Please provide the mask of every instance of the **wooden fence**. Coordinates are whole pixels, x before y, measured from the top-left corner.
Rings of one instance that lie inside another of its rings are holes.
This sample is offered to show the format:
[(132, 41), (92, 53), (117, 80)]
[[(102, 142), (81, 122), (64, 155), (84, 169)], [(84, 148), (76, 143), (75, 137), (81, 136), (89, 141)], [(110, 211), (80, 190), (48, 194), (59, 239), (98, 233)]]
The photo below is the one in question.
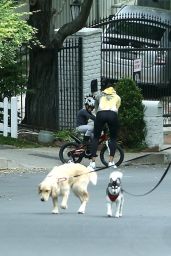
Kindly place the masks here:
[(11, 97), (11, 98), (9, 101), (7, 97), (5, 97), (3, 101), (4, 102), (0, 102), (0, 112), (1, 116), (0, 121), (0, 133), (3, 133), (3, 136), (7, 137), (10, 133), (10, 135), (12, 138), (17, 138), (18, 136), (18, 116), (17, 111), (18, 113), (17, 106), (17, 97)]

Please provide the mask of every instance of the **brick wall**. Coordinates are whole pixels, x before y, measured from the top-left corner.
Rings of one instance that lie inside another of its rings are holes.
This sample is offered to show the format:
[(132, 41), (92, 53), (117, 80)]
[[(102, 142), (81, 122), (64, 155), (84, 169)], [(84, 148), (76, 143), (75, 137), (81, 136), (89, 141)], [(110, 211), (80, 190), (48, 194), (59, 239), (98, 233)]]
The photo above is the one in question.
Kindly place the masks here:
[(101, 38), (102, 30), (98, 28), (83, 28), (78, 33), (77, 31), (76, 36), (82, 37), (83, 49), (83, 100), (85, 95), (87, 95), (91, 93), (91, 81), (95, 79), (99, 80), (98, 81), (98, 85), (100, 86), (101, 72)]

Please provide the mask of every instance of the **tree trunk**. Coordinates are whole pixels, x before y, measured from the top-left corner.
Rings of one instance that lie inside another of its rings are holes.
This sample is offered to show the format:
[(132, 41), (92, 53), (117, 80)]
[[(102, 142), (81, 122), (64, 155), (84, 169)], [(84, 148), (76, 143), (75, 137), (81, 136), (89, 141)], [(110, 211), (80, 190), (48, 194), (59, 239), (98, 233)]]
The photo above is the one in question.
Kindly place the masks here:
[(28, 90), (26, 98), (26, 118), (25, 122), (30, 125), (37, 127), (43, 128), (55, 129), (57, 128), (56, 111), (57, 113), (56, 104), (56, 92), (55, 94), (57, 88), (55, 70), (56, 65), (55, 64), (55, 55), (54, 49), (33, 49), (30, 54), (30, 64), (31, 62), (30, 73), (28, 83)]
[(75, 33), (79, 30), (85, 26), (87, 20), (92, 6), (93, 0), (84, 0), (81, 6), (81, 11), (77, 18), (71, 22), (64, 24), (58, 31), (54, 37), (51, 43), (53, 45), (59, 49), (62, 48), (63, 43), (66, 37)]
[(51, 18), (52, 0), (36, 0), (33, 5), (30, 5), (30, 11), (33, 12), (39, 10), (41, 11), (36, 12), (31, 15), (29, 20), (30, 24), (38, 29), (38, 38), (40, 41), (46, 48), (33, 47), (30, 51), (30, 67), (28, 83), (28, 91), (26, 95), (26, 113), (24, 123), (36, 127), (52, 129), (56, 129), (57, 125), (56, 114), (56, 99), (55, 95), (56, 89), (56, 74), (55, 70), (56, 64), (56, 55), (55, 50), (51, 48), (47, 48), (46, 46), (49, 45), (51, 25)]
[(58, 127), (57, 112), (58, 105), (56, 101), (57, 89), (57, 82), (56, 75), (57, 67), (56, 63), (57, 55), (57, 51), (61, 48), (66, 37), (76, 32), (84, 26), (89, 14), (93, 1), (94, 0), (84, 0), (82, 6), (80, 15), (76, 19), (70, 23), (64, 25), (59, 30), (55, 36), (51, 22), (54, 9), (52, 12), (52, 1), (59, 1), (57, 0), (30, 0), (30, 11), (34, 13), (31, 15), (29, 21), (32, 26), (38, 29), (38, 40), (46, 47), (43, 49), (33, 46), (33, 48), (30, 52), (30, 66), (28, 84), (26, 97), (25, 118), (23, 121), (23, 123), (36, 127), (51, 129), (55, 129)]

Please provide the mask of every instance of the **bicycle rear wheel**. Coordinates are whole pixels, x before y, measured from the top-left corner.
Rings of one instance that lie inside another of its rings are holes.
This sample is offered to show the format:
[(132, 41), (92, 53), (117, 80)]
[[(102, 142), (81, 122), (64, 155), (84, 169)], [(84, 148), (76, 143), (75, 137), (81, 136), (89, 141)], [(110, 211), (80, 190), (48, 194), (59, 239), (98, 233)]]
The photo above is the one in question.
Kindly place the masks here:
[[(117, 144), (116, 147), (115, 155), (114, 157), (114, 161), (116, 165), (117, 166), (118, 166), (123, 162), (124, 158), (124, 152), (121, 146)], [(100, 153), (100, 158), (102, 163), (106, 166), (108, 166), (109, 158), (109, 154), (108, 149), (106, 145), (104, 145), (101, 150)]]
[(79, 152), (75, 151), (78, 150), (80, 145), (77, 143), (73, 142), (69, 142), (65, 144), (60, 148), (59, 153), (59, 157), (62, 163), (68, 163), (69, 161), (73, 161), (75, 163), (79, 163), (81, 162), (83, 157), (83, 153), (82, 153), (78, 151)]

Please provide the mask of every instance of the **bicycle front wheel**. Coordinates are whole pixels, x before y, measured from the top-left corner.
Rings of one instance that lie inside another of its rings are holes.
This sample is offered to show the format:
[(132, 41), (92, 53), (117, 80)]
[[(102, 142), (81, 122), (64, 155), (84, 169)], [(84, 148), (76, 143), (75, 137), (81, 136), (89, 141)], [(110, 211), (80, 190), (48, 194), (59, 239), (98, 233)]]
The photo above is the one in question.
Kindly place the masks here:
[[(124, 158), (124, 152), (121, 146), (117, 144), (116, 147), (115, 155), (114, 157), (114, 161), (116, 165), (117, 166), (118, 166), (123, 162)], [(100, 153), (100, 158), (102, 163), (106, 166), (108, 166), (109, 158), (109, 153), (108, 149), (106, 145), (104, 145), (101, 150)]]
[(78, 144), (74, 142), (69, 142), (65, 144), (60, 148), (59, 153), (59, 157), (62, 163), (68, 163), (69, 161), (73, 161), (75, 163), (80, 163), (83, 157), (82, 154), (76, 152), (76, 151), (79, 147), (79, 144)]

